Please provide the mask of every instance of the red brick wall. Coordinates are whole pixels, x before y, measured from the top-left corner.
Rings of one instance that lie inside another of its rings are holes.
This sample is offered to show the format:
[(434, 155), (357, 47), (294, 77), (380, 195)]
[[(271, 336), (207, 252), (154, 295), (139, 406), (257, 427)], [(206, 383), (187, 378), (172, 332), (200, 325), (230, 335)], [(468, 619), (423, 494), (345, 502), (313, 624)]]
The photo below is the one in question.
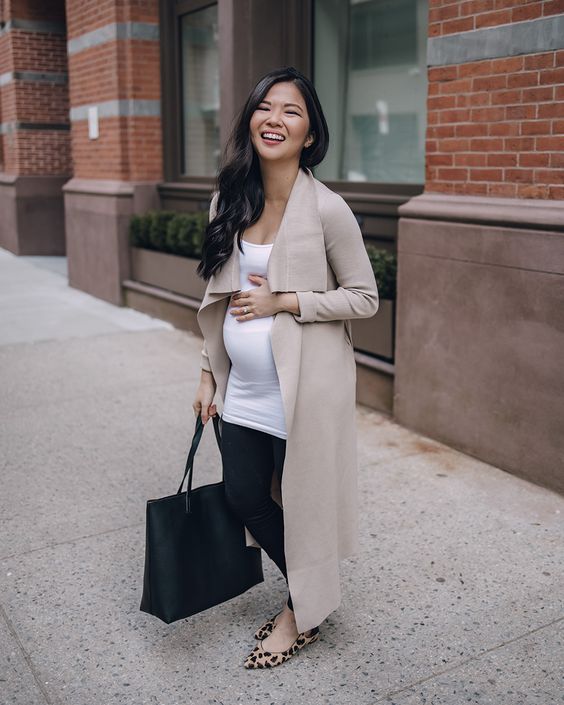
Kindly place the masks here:
[(15, 18), (29, 20), (65, 22), (65, 6), (64, 1), (58, 0), (5, 0), (0, 5), (0, 9), (3, 4), (4, 20)]
[(433, 37), (533, 19), (564, 13), (564, 0), (429, 0), (429, 36)]
[[(86, 120), (74, 121), (72, 127), (72, 145), (75, 177), (84, 178), (122, 180), (162, 180), (162, 138), (160, 117), (126, 116), (99, 118), (99, 139), (89, 140)], [(119, 99), (131, 99), (160, 101), (160, 66), (159, 45), (158, 41), (118, 40), (95, 46), (69, 55), (70, 97), (72, 107), (91, 105)], [(68, 38), (72, 39), (109, 23), (132, 21), (158, 24), (158, 0), (128, 0), (122, 3), (115, 0), (67, 0), (67, 22)]]
[(113, 22), (125, 22), (129, 21), (142, 22), (158, 22), (158, 0), (67, 0), (67, 30), (68, 38), (71, 39)]
[[(425, 192), (524, 198), (564, 199), (564, 50), (525, 55), (429, 68), (429, 78), (426, 180)], [(526, 3), (521, 0), (475, 0), (471, 2), (443, 3), (431, 0), (431, 31), (437, 34), (458, 31), (463, 25), (451, 24), (474, 10), (474, 14), (464, 19), (470, 29), (499, 22), (507, 22), (516, 17), (527, 19), (559, 12), (564, 3), (553, 0)]]
[[(121, 180), (161, 180), (161, 164), (162, 156), (160, 134), (160, 118), (140, 117), (109, 117), (100, 122), (100, 135), (98, 140), (89, 140), (86, 120), (73, 123), (73, 136), (72, 145), (74, 162), (76, 166), (75, 175), (81, 178)], [(91, 158), (95, 152), (97, 158)]]
[[(71, 175), (70, 143), (70, 132), (59, 129), (18, 129), (1, 135), (0, 170), (10, 174), (23, 175)], [(32, 81), (15, 79), (0, 88), (0, 119), (4, 124), (29, 123), (62, 125), (69, 124), (69, 104), (67, 84)], [(66, 73), (66, 37), (62, 34), (12, 29), (0, 38), (0, 73), (23, 71)], [(41, 0), (15, 0), (5, 3), (2, 20), (19, 19), (58, 22), (64, 22), (64, 0), (51, 1)]]
[[(67, 23), (67, 35), (54, 33), (13, 29), (0, 37), (0, 73), (27, 71), (69, 73), (69, 84), (16, 80), (3, 86), (0, 93), (0, 118), (3, 123), (38, 123), (69, 124), (69, 106), (86, 106), (119, 99), (160, 100), (160, 72), (159, 45), (157, 41), (123, 40), (110, 42), (70, 55), (67, 62), (67, 41), (110, 23), (134, 21), (158, 24), (158, 0), (68, 0), (65, 7), (65, 0), (12, 0), (0, 8), (3, 20), (16, 19)], [(0, 169), (8, 173), (24, 175), (72, 175), (80, 177), (126, 180), (158, 180), (162, 178), (162, 139), (160, 117), (101, 117), (99, 123), (100, 137), (96, 140), (88, 139), (86, 120), (74, 121), (71, 130), (21, 129), (0, 136)]]

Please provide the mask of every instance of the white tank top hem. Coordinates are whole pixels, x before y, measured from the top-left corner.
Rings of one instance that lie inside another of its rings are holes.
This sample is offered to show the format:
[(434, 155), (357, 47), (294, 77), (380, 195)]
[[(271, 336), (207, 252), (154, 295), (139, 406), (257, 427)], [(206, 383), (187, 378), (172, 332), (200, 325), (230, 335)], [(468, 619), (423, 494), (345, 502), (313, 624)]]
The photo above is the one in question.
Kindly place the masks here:
[[(274, 317), (270, 316), (240, 321), (231, 313), (232, 307), (228, 305), (223, 324), (223, 337), (225, 347), (232, 364), (230, 369), (223, 408), (222, 418), (228, 422), (246, 426), (285, 439), (287, 438), (283, 406), (278, 377), (272, 353), (270, 333)], [(261, 244), (247, 242), (243, 238), (242, 242), (243, 252), (239, 252), (240, 276), (240, 290), (249, 290), (259, 286), (248, 279), (248, 274), (256, 274), (266, 278), (268, 261), (273, 243)]]
[(257, 424), (252, 422), (247, 419), (240, 419), (225, 413), (225, 410), (222, 414), (222, 420), (235, 424), (241, 425), (252, 429), (262, 431), (286, 440), (288, 435), (286, 433), (282, 433), (277, 429), (267, 426), (264, 424)]

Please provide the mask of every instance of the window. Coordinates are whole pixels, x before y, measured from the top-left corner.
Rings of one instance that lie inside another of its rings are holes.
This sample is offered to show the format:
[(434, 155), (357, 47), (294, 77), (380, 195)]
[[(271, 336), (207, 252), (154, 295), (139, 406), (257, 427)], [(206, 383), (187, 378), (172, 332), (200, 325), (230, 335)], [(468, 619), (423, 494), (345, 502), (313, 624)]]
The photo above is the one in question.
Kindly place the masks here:
[(219, 127), (219, 66), (218, 43), (218, 12), (217, 3), (204, 8), (184, 14), (179, 17), (181, 69), (180, 73), (181, 87), (180, 103), (181, 107), (181, 132), (180, 136), (181, 158), (180, 170), (183, 176), (214, 176), (218, 169), (220, 154)]
[(427, 83), (426, 61), (428, 0), (314, 0), (314, 82), (327, 119), (330, 133), (330, 148), (324, 160), (316, 169), (316, 177), (325, 180), (361, 181), (404, 184), (424, 182)]

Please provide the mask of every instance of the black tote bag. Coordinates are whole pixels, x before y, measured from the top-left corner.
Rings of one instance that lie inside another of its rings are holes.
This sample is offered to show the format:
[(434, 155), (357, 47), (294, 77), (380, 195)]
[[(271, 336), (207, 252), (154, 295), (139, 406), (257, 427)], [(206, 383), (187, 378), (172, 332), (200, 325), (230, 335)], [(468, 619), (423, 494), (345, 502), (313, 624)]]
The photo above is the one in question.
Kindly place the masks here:
[[(156, 616), (167, 624), (200, 612), (238, 596), (256, 584), (264, 581), (261, 549), (253, 546), (246, 547), (244, 526), (227, 504), (223, 475), (221, 481), (192, 489), (192, 482), (194, 458), (205, 426), (199, 413), (184, 474), (176, 494), (146, 501), (146, 540), (143, 590), (140, 610)], [(221, 454), (220, 416), (216, 414), (212, 418), (216, 438)], [(182, 493), (182, 486), (188, 474), (187, 490)]]

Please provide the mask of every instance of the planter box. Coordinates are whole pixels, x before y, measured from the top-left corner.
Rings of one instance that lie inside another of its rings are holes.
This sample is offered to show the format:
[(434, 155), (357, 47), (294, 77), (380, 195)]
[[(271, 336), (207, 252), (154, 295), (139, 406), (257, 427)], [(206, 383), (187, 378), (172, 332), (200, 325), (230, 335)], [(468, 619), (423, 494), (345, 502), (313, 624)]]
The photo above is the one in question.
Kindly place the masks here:
[(199, 263), (198, 259), (191, 258), (135, 247), (130, 247), (131, 265), (131, 278), (136, 281), (151, 285), (195, 299), (203, 299), (206, 287), (206, 282), (196, 274), (196, 269)]
[[(197, 275), (196, 270), (199, 260), (136, 247), (130, 247), (131, 263), (131, 278), (135, 281), (147, 284), (201, 301), (205, 292), (206, 282)], [(382, 299), (377, 314), (369, 319), (353, 319), (351, 323), (354, 349), (373, 354), (391, 361), (394, 355), (394, 333), (395, 301)]]
[(352, 335), (354, 348), (361, 351), (377, 355), (391, 361), (394, 356), (394, 332), (395, 310), (395, 301), (381, 298), (377, 312), (372, 318), (364, 319), (352, 319)]

